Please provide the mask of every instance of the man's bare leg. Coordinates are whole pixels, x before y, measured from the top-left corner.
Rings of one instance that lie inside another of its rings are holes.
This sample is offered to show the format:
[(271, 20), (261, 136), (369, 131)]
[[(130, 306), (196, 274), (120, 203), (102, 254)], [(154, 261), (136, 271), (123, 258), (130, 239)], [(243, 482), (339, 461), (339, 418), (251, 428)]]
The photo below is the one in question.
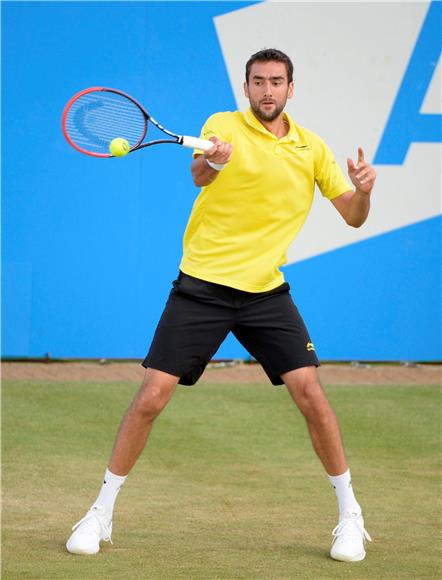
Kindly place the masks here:
[(359, 561), (365, 558), (364, 542), (371, 539), (365, 529), (360, 507), (354, 495), (349, 471), (345, 456), (344, 448), (337, 418), (320, 384), (316, 367), (307, 367), (284, 373), (281, 377), (286, 385), (290, 394), (305, 418), (314, 448), (325, 469), (337, 495), (340, 515), (339, 523), (333, 532), (334, 538), (330, 554), (333, 559), (349, 562)]
[(147, 369), (141, 387), (123, 417), (117, 435), (108, 468), (105, 473), (103, 484), (96, 500), (84, 518), (73, 528), (74, 532), (69, 539), (66, 546), (68, 551), (74, 554), (96, 554), (100, 549), (100, 541), (110, 541), (112, 529), (112, 513), (117, 496), (128, 474), (136, 462), (148, 439), (154, 421), (170, 400), (176, 388), (179, 378), (164, 372), (152, 369)]
[(340, 475), (348, 469), (342, 440), (338, 422), (335, 414), (320, 384), (316, 368), (312, 366), (298, 369), (284, 373), (281, 377), (294, 401), (304, 416), (309, 431), (313, 446), (328, 475)]
[(164, 372), (152, 369), (147, 369), (140, 389), (122, 419), (117, 435), (109, 464), (109, 470), (116, 475), (126, 476), (134, 465), (145, 446), (155, 419), (171, 399), (175, 391), (179, 378)]

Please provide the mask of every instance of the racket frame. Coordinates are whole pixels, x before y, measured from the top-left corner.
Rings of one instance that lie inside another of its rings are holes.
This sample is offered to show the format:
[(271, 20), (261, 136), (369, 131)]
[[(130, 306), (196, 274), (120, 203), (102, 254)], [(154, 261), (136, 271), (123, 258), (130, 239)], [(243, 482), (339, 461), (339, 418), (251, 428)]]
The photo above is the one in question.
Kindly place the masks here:
[[(144, 116), (145, 120), (145, 125), (144, 130), (140, 138), (135, 145), (130, 148), (129, 153), (135, 150), (145, 148), (157, 144), (174, 144), (183, 145), (183, 136), (177, 135), (166, 129), (152, 117), (149, 114), (137, 100), (122, 91), (107, 87), (90, 87), (75, 94), (68, 102), (63, 110), (62, 119), (62, 130), (66, 139), (73, 148), (80, 152), (94, 157), (103, 158), (114, 158), (112, 154), (108, 154), (92, 152), (85, 149), (76, 144), (71, 138), (67, 130), (66, 125), (67, 117), (72, 106), (76, 101), (86, 94), (94, 92), (110, 92), (126, 98), (137, 106)], [(147, 133), (149, 120), (160, 130), (174, 139), (160, 139), (142, 143)]]

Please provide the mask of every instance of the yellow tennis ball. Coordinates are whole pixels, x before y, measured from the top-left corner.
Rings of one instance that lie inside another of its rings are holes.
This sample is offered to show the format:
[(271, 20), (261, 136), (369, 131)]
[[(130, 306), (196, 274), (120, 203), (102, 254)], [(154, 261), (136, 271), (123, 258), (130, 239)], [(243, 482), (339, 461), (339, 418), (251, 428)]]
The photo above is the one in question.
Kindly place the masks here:
[(122, 157), (128, 154), (130, 150), (130, 146), (127, 140), (123, 138), (114, 138), (111, 142), (109, 146), (109, 150), (112, 155), (118, 157)]

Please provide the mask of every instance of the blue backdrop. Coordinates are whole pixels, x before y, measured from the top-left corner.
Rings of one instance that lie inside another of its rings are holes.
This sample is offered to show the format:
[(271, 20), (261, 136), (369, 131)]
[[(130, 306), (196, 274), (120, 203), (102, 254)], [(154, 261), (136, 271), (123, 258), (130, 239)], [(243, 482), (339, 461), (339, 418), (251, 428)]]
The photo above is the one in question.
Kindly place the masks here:
[[(60, 130), (61, 111), (69, 98), (80, 89), (96, 85), (119, 87), (145, 104), (155, 118), (177, 132), (197, 135), (205, 119), (216, 110), (232, 110), (236, 107), (213, 22), (215, 16), (239, 8), (230, 2), (9, 2), (2, 5), (2, 118), (3, 322), (2, 355), (40, 357), (49, 351), (53, 357), (84, 357), (141, 358), (145, 354), (180, 262), (183, 231), (197, 192), (188, 170), (192, 153), (176, 146), (155, 147), (120, 160), (99, 160), (79, 154), (67, 145)], [(435, 360), (441, 358), (440, 311), (440, 218), (436, 218), (289, 266), (284, 271), (322, 359), (349, 360)], [(217, 358), (248, 356), (232, 337), (219, 350)]]

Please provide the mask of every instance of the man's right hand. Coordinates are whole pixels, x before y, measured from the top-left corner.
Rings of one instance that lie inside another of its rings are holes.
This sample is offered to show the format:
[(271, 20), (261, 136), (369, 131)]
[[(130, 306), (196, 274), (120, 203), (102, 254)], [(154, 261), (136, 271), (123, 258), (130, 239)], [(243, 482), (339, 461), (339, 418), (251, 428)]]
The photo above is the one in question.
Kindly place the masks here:
[[(194, 182), (197, 187), (207, 186), (214, 181), (223, 169), (223, 165), (228, 163), (232, 155), (233, 147), (230, 143), (224, 142), (215, 137), (211, 137), (210, 140), (215, 144), (212, 148), (208, 150), (202, 155), (197, 156), (192, 162), (191, 169), (192, 177)], [(208, 162), (221, 166), (217, 168), (210, 166)]]
[(221, 164), (226, 164), (230, 159), (233, 149), (232, 144), (220, 140), (216, 137), (212, 137), (208, 139), (214, 143), (214, 147), (213, 147), (204, 153), (204, 158), (214, 163)]

